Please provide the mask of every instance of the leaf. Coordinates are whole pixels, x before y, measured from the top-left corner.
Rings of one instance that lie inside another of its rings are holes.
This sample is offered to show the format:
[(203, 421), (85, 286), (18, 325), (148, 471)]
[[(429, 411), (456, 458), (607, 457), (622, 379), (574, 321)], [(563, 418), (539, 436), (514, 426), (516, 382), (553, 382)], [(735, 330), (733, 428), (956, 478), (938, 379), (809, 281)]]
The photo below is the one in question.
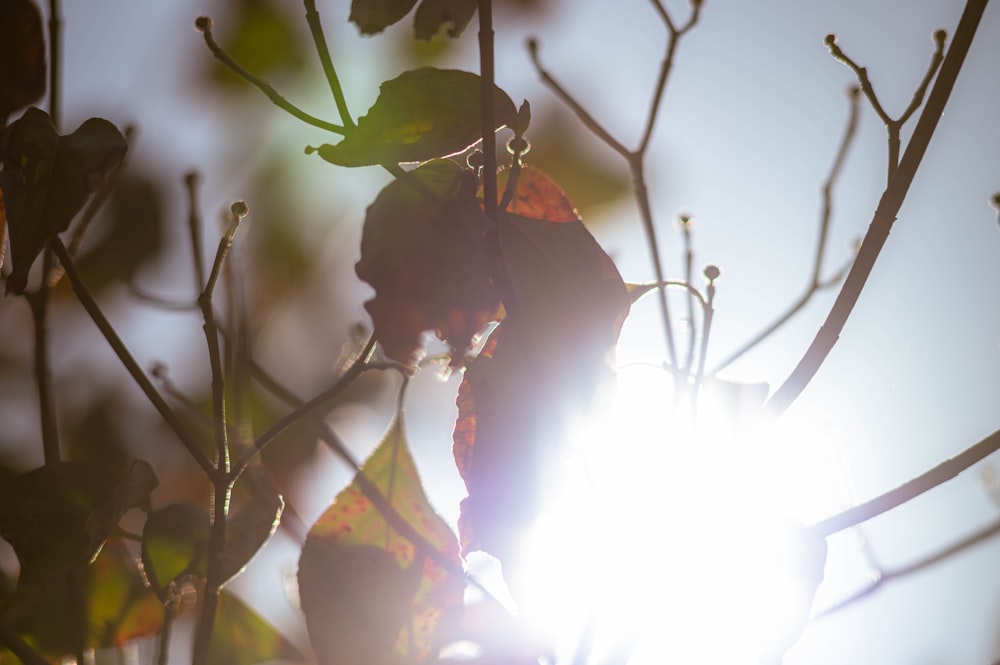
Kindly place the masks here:
[(361, 33), (365, 35), (372, 35), (381, 32), (387, 27), (396, 23), (408, 14), (416, 4), (417, 0), (352, 0), (349, 20), (357, 25)]
[[(307, 147), (307, 154), (315, 151), (325, 160), (341, 166), (361, 166), (405, 162), (419, 162), (460, 152), (481, 139), (480, 102), (481, 78), (474, 73), (425, 67), (403, 73), (398, 77), (382, 84), (378, 98), (365, 116), (359, 118), (357, 128), (336, 145), (323, 144), (318, 148)], [(516, 111), (509, 95), (495, 87), (494, 98), (496, 129), (509, 125), (516, 119)]]
[(0, 116), (6, 117), (10, 112), (35, 102), (44, 94), (46, 82), (45, 46), (40, 14), (36, 5), (30, 0), (4, 0), (0, 5), (0, 63), (4, 63), (0, 70)]
[(299, 564), (299, 590), (310, 638), (321, 665), (377, 665), (432, 658), (436, 632), (462, 602), (463, 580), (431, 558), (419, 543), (401, 531), (412, 531), (461, 570), (455, 536), (431, 507), (425, 495), (405, 439), (401, 419), (397, 419), (353, 481), (311, 528)]
[(4, 192), (11, 245), (12, 272), (7, 283), (7, 293), (22, 293), (26, 285), (28, 272), (35, 259), (52, 237), (65, 230), (92, 192), (99, 187), (107, 173), (123, 159), (127, 148), (124, 137), (110, 122), (96, 117), (87, 120), (72, 134), (59, 136), (49, 116), (39, 109), (31, 107), (6, 130), (0, 141), (0, 161), (4, 165), (0, 175), (0, 187)]
[(458, 524), (464, 553), (480, 548), (501, 559), (506, 577), (517, 577), (516, 540), (536, 515), (547, 461), (561, 437), (564, 419), (568, 412), (587, 405), (602, 374), (609, 369), (604, 357), (614, 345), (629, 306), (627, 290), (610, 258), (584, 227), (567, 197), (544, 173), (526, 166), (518, 175), (508, 212), (500, 214), (498, 229), (501, 253), (514, 300), (505, 318), (491, 336), (479, 357), (469, 365), (457, 396), (458, 415), (453, 438), (453, 454), (468, 491)]
[(245, 665), (249, 663), (262, 663), (277, 660), (304, 662), (309, 661), (295, 647), (256, 612), (236, 596), (226, 591), (221, 591), (219, 599), (214, 628), (208, 652), (207, 662), (217, 665)]
[[(111, 539), (92, 564), (76, 571), (71, 578), (64, 579), (52, 587), (29, 608), (15, 608), (5, 616), (14, 631), (54, 662), (89, 648), (103, 648), (119, 646), (130, 640), (159, 632), (163, 622), (163, 606), (154, 593), (145, 587), (134, 562), (121, 540)], [(0, 663), (6, 663), (7, 654), (0, 650)], [(85, 617), (86, 624), (80, 624)]]
[(447, 160), (435, 160), (423, 165), (386, 186), (367, 210), (361, 246), (361, 257), (356, 266), (356, 274), (375, 288), (376, 296), (364, 304), (373, 320), (375, 334), (388, 357), (406, 364), (410, 363), (423, 331), (433, 330), (454, 349), (456, 357), (461, 357), (469, 347), (471, 338), (495, 315), (498, 299), (489, 276), (489, 262), (483, 241), (484, 217), (474, 195), (475, 185), (457, 164)]
[(282, 495), (258, 486), (253, 489), (250, 502), (228, 521), (226, 531), (227, 541), (222, 563), (221, 581), (226, 582), (242, 572), (253, 557), (268, 540), (277, 528), (285, 505)]
[(11, 604), (27, 603), (73, 570), (92, 562), (124, 513), (131, 508), (147, 502), (149, 493), (158, 483), (149, 463), (137, 459), (123, 478), (101, 464), (90, 462), (63, 462), (43, 467), (19, 476), (0, 490), (0, 535), (12, 545), (21, 566), (17, 593), (7, 601)]
[(450, 25), (446, 33), (453, 38), (457, 37), (461, 34), (476, 12), (478, 5), (477, 0), (423, 0), (417, 10), (414, 23), (415, 27), (415, 35), (417, 39), (431, 40), (443, 25)]
[(206, 559), (210, 526), (209, 517), (204, 509), (192, 503), (184, 502), (168, 505), (152, 513), (144, 524), (141, 553), (144, 572), (152, 588), (164, 603), (174, 596), (171, 585), (185, 575), (194, 574), (200, 578), (206, 576)]

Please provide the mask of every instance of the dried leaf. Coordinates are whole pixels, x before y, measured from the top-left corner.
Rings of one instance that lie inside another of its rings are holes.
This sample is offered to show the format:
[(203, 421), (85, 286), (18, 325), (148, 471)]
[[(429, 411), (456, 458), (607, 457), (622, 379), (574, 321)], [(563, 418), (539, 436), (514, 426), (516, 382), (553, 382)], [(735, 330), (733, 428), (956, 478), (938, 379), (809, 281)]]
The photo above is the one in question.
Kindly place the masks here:
[(7, 283), (7, 292), (20, 293), (24, 290), (31, 265), (50, 239), (67, 228), (72, 219), (85, 203), (89, 195), (99, 187), (107, 173), (123, 159), (127, 148), (126, 140), (111, 123), (99, 118), (90, 118), (71, 134), (60, 137), (48, 114), (32, 106), (5, 131), (0, 141), (0, 161), (4, 165), (0, 175), (0, 187), (4, 192), (11, 245), (12, 272)]
[[(449, 527), (436, 515), (425, 496), (400, 423), (398, 419), (362, 467), (356, 480), (343, 490), (311, 529), (298, 564), (300, 597), (313, 647), (321, 665), (380, 665), (408, 660), (424, 661), (432, 657), (438, 628), (462, 602), (463, 582), (441, 566), (395, 525), (405, 524), (404, 532), (411, 530), (460, 569), (457, 542)], [(382, 498), (373, 502), (372, 491), (376, 490)], [(391, 516), (382, 511), (388, 510), (383, 501), (393, 508)]]
[[(461, 152), (481, 138), (480, 103), (481, 78), (474, 73), (425, 67), (403, 73), (398, 77), (382, 84), (378, 98), (365, 116), (359, 118), (357, 128), (336, 145), (323, 144), (318, 148), (307, 148), (307, 152), (316, 151), (323, 159), (341, 166), (361, 166), (405, 162), (419, 162)], [(516, 119), (516, 111), (510, 97), (499, 88), (495, 88), (494, 99), (496, 129), (509, 125)]]
[(410, 363), (423, 331), (434, 330), (461, 356), (469, 346), (471, 338), (497, 311), (498, 299), (489, 277), (488, 261), (483, 241), (484, 218), (474, 195), (474, 185), (454, 162), (435, 159), (386, 186), (367, 211), (361, 246), (361, 258), (356, 267), (357, 275), (376, 289), (376, 296), (364, 305), (373, 319), (375, 334), (387, 356), (402, 363)]

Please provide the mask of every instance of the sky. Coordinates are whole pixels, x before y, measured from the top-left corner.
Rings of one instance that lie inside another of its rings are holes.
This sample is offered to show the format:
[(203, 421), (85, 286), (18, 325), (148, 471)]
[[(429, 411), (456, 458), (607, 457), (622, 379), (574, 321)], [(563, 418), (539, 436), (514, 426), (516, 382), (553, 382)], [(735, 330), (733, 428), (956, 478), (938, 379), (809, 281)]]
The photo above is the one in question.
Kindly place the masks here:
[[(708, 366), (723, 359), (797, 298), (809, 279), (821, 193), (847, 114), (846, 90), (854, 76), (823, 47), (823, 36), (832, 32), (845, 52), (867, 68), (880, 100), (893, 116), (906, 106), (930, 59), (934, 29), (954, 30), (963, 4), (954, 0), (815, 0), (810, 2), (707, 0), (700, 23), (680, 44), (648, 157), (648, 181), (668, 274), (680, 276), (682, 248), (673, 220), (681, 210), (694, 215), (695, 263), (721, 266)], [(794, 444), (770, 442), (781, 451), (789, 499), (812, 521), (886, 491), (973, 444), (996, 429), (1000, 420), (1000, 228), (988, 198), (1000, 188), (1000, 39), (1000, 8), (987, 10), (939, 127), (867, 287), (830, 358), (786, 416)], [(220, 211), (238, 197), (254, 205), (248, 172), (277, 153), (292, 166), (314, 213), (303, 222), (324, 249), (337, 280), (349, 283), (365, 206), (387, 177), (374, 169), (346, 173), (302, 154), (302, 147), (325, 140), (316, 130), (296, 125), (260, 96), (246, 95), (247, 117), (225, 117), (190, 75), (210, 56), (192, 25), (196, 16), (217, 9), (207, 0), (151, 0), (141, 3), (94, 0), (65, 4), (65, 114), (67, 127), (95, 114), (141, 127), (133, 158), (177, 175), (196, 165), (204, 171), (205, 210)], [(991, 541), (887, 587), (875, 597), (808, 627), (786, 664), (979, 665), (1000, 657), (1000, 593), (999, 542)], [(557, 3), (541, 17), (500, 16), (497, 38), (497, 81), (514, 100), (530, 99), (537, 118), (559, 105), (535, 74), (523, 43), (537, 35), (544, 64), (612, 134), (631, 147), (639, 140), (666, 34), (648, 1)], [(870, 554), (885, 570), (908, 564), (999, 518), (1000, 502), (983, 488), (982, 471), (994, 458), (894, 512), (832, 540), (827, 582), (816, 601), (832, 602), (866, 583)], [(832, 228), (824, 275), (842, 265), (869, 222), (886, 178), (884, 130), (869, 107), (863, 103), (858, 134), (835, 192)], [(439, 442), (449, 440), (456, 378), (444, 383), (429, 377), (416, 385), (425, 389), (410, 405), (413, 444), (436, 506), (453, 520), (462, 489)], [(401, 66), (378, 38), (361, 39), (346, 22), (347, 0), (318, 2), (353, 111), (360, 115), (375, 97), (378, 82), (396, 74)], [(794, 321), (723, 373), (731, 380), (779, 385), (804, 351), (831, 304), (835, 290), (817, 296)], [(653, 274), (633, 201), (628, 197), (587, 209), (586, 221), (629, 282), (649, 281)], [(123, 334), (146, 338), (136, 355), (175, 363), (181, 382), (199, 376), (200, 365), (184, 358), (183, 347), (201, 342), (199, 326), (164, 325), (166, 314), (125, 320)], [(637, 307), (623, 334), (619, 360), (643, 360), (659, 353), (658, 323), (652, 300)], [(296, 80), (288, 94), (319, 115), (335, 116), (315, 66), (312, 80)], [(334, 415), (361, 450), (375, 442), (383, 425), (350, 413)], [(475, 69), (475, 32), (470, 27), (448, 65)], [(316, 470), (339, 474), (304, 511), (318, 513), (347, 476), (331, 463)], [(582, 149), (624, 174), (618, 156), (595, 141), (581, 138)], [(367, 288), (357, 284), (341, 290), (349, 311), (361, 319)], [(294, 565), (294, 552), (277, 544), (265, 559), (280, 570)], [(325, 231), (323, 210), (335, 203), (346, 211), (334, 231)], [(270, 348), (264, 354), (279, 362), (307, 363), (292, 350)], [(688, 7), (675, 1), (667, 9), (682, 22)], [(250, 599), (274, 592), (240, 588)]]

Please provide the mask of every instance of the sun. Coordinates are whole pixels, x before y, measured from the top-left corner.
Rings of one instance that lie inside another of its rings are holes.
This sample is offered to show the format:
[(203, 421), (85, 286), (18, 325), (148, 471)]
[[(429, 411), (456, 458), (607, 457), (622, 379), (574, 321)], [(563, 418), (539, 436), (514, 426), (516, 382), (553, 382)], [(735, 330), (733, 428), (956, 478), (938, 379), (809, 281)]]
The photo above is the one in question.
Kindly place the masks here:
[[(598, 662), (611, 655), (635, 665), (671, 662), (755, 665), (791, 632), (795, 636), (808, 610), (799, 578), (789, 573), (788, 553), (800, 551), (798, 514), (827, 499), (785, 483), (787, 452), (780, 441), (760, 442), (774, 432), (734, 405), (731, 387), (701, 390), (697, 415), (674, 393), (672, 376), (657, 366), (634, 366), (620, 370), (616, 384), (604, 386), (594, 410), (571, 426), (565, 451), (552, 474), (544, 509), (525, 544), (526, 579), (519, 603), (520, 614), (555, 645), (556, 662), (587, 662), (584, 651)], [(837, 476), (840, 469), (824, 460), (813, 460)]]

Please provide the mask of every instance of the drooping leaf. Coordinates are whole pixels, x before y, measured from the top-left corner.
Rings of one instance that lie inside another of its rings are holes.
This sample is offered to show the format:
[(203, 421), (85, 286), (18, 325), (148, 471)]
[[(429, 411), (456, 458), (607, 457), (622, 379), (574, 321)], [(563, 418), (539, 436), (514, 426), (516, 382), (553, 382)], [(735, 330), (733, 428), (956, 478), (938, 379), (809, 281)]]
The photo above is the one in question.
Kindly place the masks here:
[[(499, 244), (514, 302), (506, 304), (506, 316), (467, 371), (456, 399), (459, 411), (454, 434), (453, 454), (468, 491), (459, 522), (463, 551), (482, 549), (501, 559), (506, 574), (517, 570), (516, 539), (535, 517), (547, 459), (560, 439), (563, 421), (569, 411), (587, 405), (606, 367), (605, 356), (615, 343), (629, 306), (628, 293), (613, 263), (583, 225), (565, 194), (543, 173), (527, 166), (519, 172), (508, 212), (499, 214)], [(507, 185), (501, 181), (498, 193)]]
[(21, 293), (26, 285), (28, 272), (35, 259), (52, 237), (66, 229), (72, 219), (85, 203), (89, 195), (99, 187), (107, 173), (123, 159), (127, 148), (124, 137), (110, 122), (96, 117), (87, 120), (72, 134), (59, 136), (48, 114), (32, 106), (5, 131), (0, 140), (0, 161), (4, 167), (0, 174), (0, 186), (4, 193), (11, 246), (12, 272), (7, 283), (7, 292)]
[[(403, 162), (417, 162), (461, 152), (481, 138), (480, 103), (480, 76), (469, 72), (425, 67), (403, 73), (398, 77), (382, 84), (378, 98), (365, 116), (359, 118), (357, 128), (336, 145), (323, 144), (318, 148), (307, 148), (307, 152), (316, 151), (325, 160), (341, 166), (362, 166)], [(516, 110), (509, 96), (499, 88), (494, 89), (494, 110), (497, 130), (510, 124), (516, 119)]]
[(469, 346), (471, 337), (494, 315), (499, 302), (490, 278), (488, 259), (483, 241), (484, 218), (474, 193), (474, 184), (457, 164), (447, 160), (433, 160), (387, 185), (367, 211), (361, 247), (361, 258), (356, 266), (357, 275), (376, 289), (376, 296), (364, 305), (373, 319), (375, 334), (387, 356), (400, 362), (409, 363), (424, 331), (433, 330), (451, 345), (459, 358)]
[(436, 632), (462, 602), (463, 581), (428, 555), (424, 543), (439, 552), (460, 570), (457, 542), (449, 527), (436, 515), (425, 496), (403, 432), (402, 422), (398, 418), (349, 486), (343, 490), (311, 529), (299, 563), (299, 592), (313, 646), (321, 665), (378, 665), (425, 660), (432, 656)]
[(0, 535), (11, 544), (21, 565), (17, 593), (7, 601), (11, 604), (26, 604), (74, 570), (86, 565), (94, 559), (124, 513), (131, 508), (147, 503), (149, 493), (158, 483), (149, 463), (137, 459), (123, 477), (96, 462), (63, 462), (43, 467), (19, 476), (0, 490)]
[(416, 4), (417, 0), (352, 0), (349, 20), (355, 24), (363, 35), (372, 35), (381, 32), (387, 27), (396, 23), (408, 14)]
[(148, 518), (143, 528), (142, 559), (145, 574), (156, 594), (165, 602), (172, 597), (171, 585), (184, 575), (193, 574), (203, 578), (206, 573), (206, 559), (210, 525), (208, 515), (203, 508), (192, 503), (183, 502), (168, 505), (155, 511)]
[(423, 0), (417, 10), (415, 16), (415, 35), (417, 39), (430, 40), (439, 30), (443, 25), (448, 25), (447, 34), (453, 38), (459, 36), (475, 14), (478, 4), (476, 0)]
[(221, 579), (225, 582), (242, 572), (253, 557), (267, 541), (278, 527), (285, 503), (281, 495), (262, 486), (254, 487), (251, 499), (239, 512), (232, 516), (227, 524), (226, 544), (221, 575)]
[(236, 596), (224, 590), (220, 594), (214, 626), (207, 661), (213, 665), (245, 665), (249, 663), (263, 663), (277, 660), (303, 662), (308, 661), (286, 638), (256, 612)]
[(4, 0), (0, 5), (0, 63), (4, 63), (0, 70), (0, 116), (5, 116), (15, 110), (37, 101), (44, 93), (46, 81), (45, 48), (41, 17), (36, 4), (30, 0)]
[[(74, 572), (71, 579), (64, 579), (46, 591), (31, 607), (15, 608), (5, 616), (14, 631), (53, 662), (86, 649), (119, 646), (130, 640), (154, 634), (162, 628), (163, 608), (157, 596), (145, 587), (134, 561), (120, 540), (110, 539), (93, 563)], [(0, 663), (19, 662), (15, 659), (8, 661), (7, 656), (0, 648)]]

